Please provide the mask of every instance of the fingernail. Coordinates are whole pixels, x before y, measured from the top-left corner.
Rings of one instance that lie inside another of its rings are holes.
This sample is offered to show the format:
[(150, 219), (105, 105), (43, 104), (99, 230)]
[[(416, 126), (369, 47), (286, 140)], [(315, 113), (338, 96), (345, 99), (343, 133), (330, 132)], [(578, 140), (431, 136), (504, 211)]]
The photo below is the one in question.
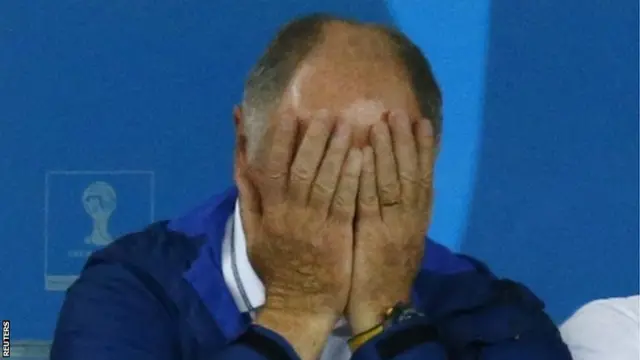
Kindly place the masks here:
[(423, 121), (426, 122), (425, 127), (426, 132), (428, 136), (433, 136), (433, 123), (430, 119), (426, 118), (424, 118)]

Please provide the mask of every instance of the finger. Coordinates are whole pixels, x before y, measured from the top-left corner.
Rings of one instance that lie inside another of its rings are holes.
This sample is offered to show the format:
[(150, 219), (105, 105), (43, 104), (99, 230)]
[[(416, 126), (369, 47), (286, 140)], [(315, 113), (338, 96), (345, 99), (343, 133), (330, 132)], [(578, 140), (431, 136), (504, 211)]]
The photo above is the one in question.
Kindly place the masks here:
[(397, 168), (393, 151), (392, 141), (390, 135), (389, 128), (385, 122), (378, 122), (371, 128), (371, 142), (373, 146), (373, 150), (375, 155), (375, 164), (378, 194), (381, 206), (388, 206), (398, 204), (400, 200), (400, 188), (397, 175)]
[(433, 200), (433, 175), (435, 155), (434, 138), (432, 125), (429, 119), (424, 119), (419, 121), (415, 124), (418, 149), (419, 169), (419, 203), (427, 210), (431, 208), (431, 203)]
[(298, 129), (298, 120), (291, 114), (286, 114), (268, 129), (260, 152), (264, 154), (258, 165), (262, 176), (260, 180), (261, 188), (261, 193), (265, 206), (275, 205), (284, 201), (287, 188), (287, 183), (289, 168), (294, 151), (293, 147)]
[(305, 134), (291, 167), (289, 180), (290, 196), (293, 201), (305, 206), (309, 198), (309, 192), (319, 167), (332, 131), (334, 122), (324, 111), (313, 118)]
[(366, 217), (379, 216), (380, 212), (375, 175), (375, 161), (373, 151), (371, 147), (366, 147), (363, 151), (363, 163), (359, 181), (358, 198), (357, 212), (359, 217)]
[(413, 133), (411, 121), (405, 112), (393, 112), (389, 120), (395, 158), (397, 163), (399, 183), (400, 181), (402, 203), (409, 205), (417, 203), (417, 191), (416, 187), (419, 180), (418, 169), (417, 148), (416, 139)]
[(330, 143), (312, 187), (309, 202), (312, 206), (320, 212), (326, 215), (330, 207), (336, 190), (336, 186), (340, 178), (340, 173), (345, 161), (345, 158), (350, 147), (351, 127), (348, 123), (341, 123), (338, 128)]
[(353, 148), (350, 149), (339, 180), (338, 186), (334, 195), (331, 210), (331, 217), (343, 223), (352, 223), (355, 214), (356, 202), (359, 179), (362, 168), (362, 150)]

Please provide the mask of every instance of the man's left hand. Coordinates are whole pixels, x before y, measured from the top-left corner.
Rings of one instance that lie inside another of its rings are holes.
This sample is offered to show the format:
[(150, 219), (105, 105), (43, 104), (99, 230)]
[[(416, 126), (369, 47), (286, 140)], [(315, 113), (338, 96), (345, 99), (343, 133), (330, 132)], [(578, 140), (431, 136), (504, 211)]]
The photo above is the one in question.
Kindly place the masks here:
[(384, 119), (372, 127), (370, 134), (372, 147), (364, 148), (363, 169), (361, 173), (355, 229), (355, 243), (352, 282), (347, 310), (347, 316), (355, 335), (370, 329), (381, 323), (384, 311), (400, 302), (409, 301), (413, 282), (418, 272), (424, 252), (425, 241), (424, 237), (430, 221), (433, 195), (432, 177), (435, 148), (432, 129), (429, 120), (412, 121), (402, 112), (384, 113)]

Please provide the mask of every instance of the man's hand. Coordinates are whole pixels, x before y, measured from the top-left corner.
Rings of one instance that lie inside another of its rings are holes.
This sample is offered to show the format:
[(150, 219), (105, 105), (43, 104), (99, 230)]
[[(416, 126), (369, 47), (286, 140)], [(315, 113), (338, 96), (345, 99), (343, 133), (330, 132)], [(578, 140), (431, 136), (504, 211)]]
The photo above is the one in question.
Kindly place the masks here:
[(432, 172), (434, 156), (434, 142), (429, 120), (413, 122), (404, 114), (395, 112), (372, 127), (370, 135), (373, 149), (369, 147), (363, 150), (363, 168), (360, 179), (355, 230), (355, 243), (352, 285), (347, 312), (349, 321), (355, 334), (368, 330), (381, 322), (384, 311), (399, 302), (409, 300), (412, 285), (419, 268), (424, 252), (424, 237), (431, 217), (432, 195)]
[(362, 152), (358, 149), (350, 149), (351, 128), (345, 123), (334, 128), (335, 121), (320, 114), (312, 120), (297, 152), (295, 148), (299, 122), (295, 117), (286, 117), (268, 130), (259, 157), (250, 177), (258, 190), (249, 196), (241, 197), (243, 220), (248, 237), (249, 257), (266, 287), (266, 303), (257, 316), (257, 323), (278, 332), (288, 340), (303, 359), (316, 359), (336, 321), (346, 306), (351, 279), (353, 238), (353, 223), (359, 179), (362, 165)]

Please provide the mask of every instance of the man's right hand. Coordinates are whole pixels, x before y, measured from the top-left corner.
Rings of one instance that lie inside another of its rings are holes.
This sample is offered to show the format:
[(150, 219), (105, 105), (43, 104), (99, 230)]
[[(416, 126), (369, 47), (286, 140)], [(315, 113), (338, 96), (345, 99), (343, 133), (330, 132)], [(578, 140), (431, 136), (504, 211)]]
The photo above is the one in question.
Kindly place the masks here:
[(346, 306), (351, 280), (354, 217), (358, 184), (362, 163), (361, 150), (351, 148), (351, 130), (347, 122), (336, 125), (335, 120), (321, 114), (312, 119), (299, 147), (296, 152), (296, 137), (300, 128), (298, 118), (286, 116), (269, 128), (255, 163), (251, 165), (249, 177), (256, 188), (253, 193), (241, 196), (243, 220), (248, 239), (249, 256), (266, 289), (266, 304), (258, 314), (257, 323), (278, 332), (288, 340), (303, 359), (313, 359), (317, 357), (336, 321)]

